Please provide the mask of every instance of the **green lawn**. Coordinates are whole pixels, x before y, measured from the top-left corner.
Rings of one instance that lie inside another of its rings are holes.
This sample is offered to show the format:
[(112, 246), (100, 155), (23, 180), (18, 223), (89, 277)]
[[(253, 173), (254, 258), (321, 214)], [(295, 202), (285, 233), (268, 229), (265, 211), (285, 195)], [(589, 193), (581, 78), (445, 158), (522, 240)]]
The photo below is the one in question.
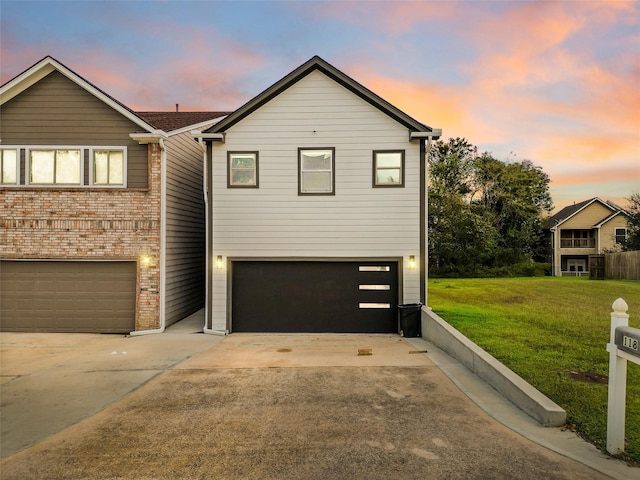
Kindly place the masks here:
[[(533, 277), (528, 278), (476, 279), (433, 279), (429, 281), (428, 304), (437, 314), (553, 400), (567, 411), (568, 423), (575, 424), (579, 434), (602, 450), (606, 448), (607, 400), (607, 384), (573, 379), (574, 374), (588, 374), (594, 379), (608, 376), (608, 353), (605, 348), (609, 340), (611, 305), (620, 296), (629, 304), (630, 326), (640, 329), (640, 281), (600, 281), (583, 278), (555, 277)], [(627, 362), (626, 448), (625, 459), (640, 466), (640, 365)]]

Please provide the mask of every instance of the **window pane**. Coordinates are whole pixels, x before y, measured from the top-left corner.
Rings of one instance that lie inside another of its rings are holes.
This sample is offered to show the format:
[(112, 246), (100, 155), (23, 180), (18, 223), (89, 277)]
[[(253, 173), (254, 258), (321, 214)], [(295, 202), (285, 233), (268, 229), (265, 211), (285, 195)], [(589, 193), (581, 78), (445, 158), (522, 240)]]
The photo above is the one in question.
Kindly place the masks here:
[(378, 168), (383, 167), (397, 167), (397, 168), (401, 167), (401, 153), (397, 152), (391, 153), (376, 153), (376, 165)]
[(390, 271), (390, 267), (388, 266), (359, 266), (359, 271), (362, 272), (388, 272)]
[(233, 170), (231, 174), (231, 185), (255, 185), (255, 174), (254, 170)]
[(108, 184), (108, 172), (109, 156), (107, 151), (94, 151), (94, 184)]
[(122, 151), (111, 151), (109, 157), (109, 184), (116, 185), (120, 185), (124, 184), (124, 155)]
[(51, 150), (49, 151), (30, 151), (30, 183), (37, 184), (54, 184), (54, 164), (55, 152)]
[(257, 154), (253, 153), (238, 153), (229, 155), (229, 182), (230, 186), (257, 186)]
[(331, 152), (325, 151), (305, 151), (301, 153), (302, 157), (302, 168), (304, 171), (313, 170), (331, 170)]
[(13, 184), (17, 183), (17, 150), (0, 150), (1, 157), (2, 161), (2, 175), (0, 179), (0, 183), (9, 184)]
[(401, 171), (399, 168), (395, 169), (384, 168), (382, 169), (378, 169), (376, 173), (376, 185), (386, 185), (401, 184)]
[(236, 168), (252, 169), (255, 168), (255, 156), (235, 156), (235, 155), (231, 157), (231, 167), (235, 169)]
[(56, 184), (80, 184), (80, 150), (58, 150), (56, 153)]
[(332, 177), (331, 172), (303, 172), (301, 179), (301, 190), (305, 193), (332, 193), (332, 184), (331, 186)]

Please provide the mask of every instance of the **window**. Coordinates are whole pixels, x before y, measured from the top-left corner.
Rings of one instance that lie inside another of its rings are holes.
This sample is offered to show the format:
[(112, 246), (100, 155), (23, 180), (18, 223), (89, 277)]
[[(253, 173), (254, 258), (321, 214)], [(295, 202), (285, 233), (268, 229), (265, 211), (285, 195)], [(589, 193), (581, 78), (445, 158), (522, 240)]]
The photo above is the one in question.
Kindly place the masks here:
[(62, 149), (58, 150), (50, 149), (35, 150), (33, 149), (29, 151), (29, 183), (36, 185), (81, 185), (82, 158), (80, 149)]
[(373, 187), (404, 187), (404, 151), (373, 151)]
[(228, 152), (228, 187), (258, 188), (258, 152)]
[(299, 195), (331, 195), (335, 194), (334, 190), (335, 168), (335, 148), (317, 148), (313, 149), (299, 148)]
[(9, 185), (13, 185), (18, 183), (19, 176), (18, 174), (19, 170), (18, 165), (19, 158), (17, 149), (0, 149), (0, 184)]
[(625, 228), (616, 228), (615, 231), (615, 243), (617, 244), (621, 244), (625, 242), (627, 237), (627, 229)]
[(100, 148), (91, 150), (91, 184), (99, 186), (125, 186), (126, 180), (126, 149), (104, 149)]

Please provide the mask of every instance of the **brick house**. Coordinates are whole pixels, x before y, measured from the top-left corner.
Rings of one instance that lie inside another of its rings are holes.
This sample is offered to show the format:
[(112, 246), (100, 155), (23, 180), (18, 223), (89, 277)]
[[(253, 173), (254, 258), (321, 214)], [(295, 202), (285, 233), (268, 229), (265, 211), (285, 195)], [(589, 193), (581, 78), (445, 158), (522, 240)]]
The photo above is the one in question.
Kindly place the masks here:
[(617, 245), (626, 237), (628, 227), (627, 212), (620, 207), (610, 202), (595, 197), (563, 208), (558, 212), (546, 220), (543, 226), (546, 234), (548, 249), (548, 256), (551, 260), (553, 276), (588, 276), (590, 272), (590, 256), (602, 254), (608, 251), (615, 250)]
[(225, 112), (134, 112), (56, 60), (48, 56), (0, 87), (0, 330), (9, 331), (122, 332), (162, 331), (165, 327), (202, 308), (204, 301), (204, 199), (202, 193), (203, 149), (192, 138), (190, 130), (208, 128), (225, 116)]

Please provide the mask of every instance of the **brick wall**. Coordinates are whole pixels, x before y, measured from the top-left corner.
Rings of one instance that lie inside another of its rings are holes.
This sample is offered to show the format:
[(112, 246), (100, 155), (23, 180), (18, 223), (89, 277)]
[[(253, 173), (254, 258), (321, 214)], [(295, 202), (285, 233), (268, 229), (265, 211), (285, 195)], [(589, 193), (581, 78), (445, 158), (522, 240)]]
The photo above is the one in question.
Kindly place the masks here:
[[(0, 257), (14, 259), (72, 259), (137, 260), (136, 330), (159, 328), (160, 290), (160, 231), (161, 193), (161, 150), (157, 144), (150, 144), (148, 149), (149, 167), (149, 189), (100, 189), (0, 188)], [(148, 266), (141, 261), (142, 256), (147, 256), (152, 260)]]

